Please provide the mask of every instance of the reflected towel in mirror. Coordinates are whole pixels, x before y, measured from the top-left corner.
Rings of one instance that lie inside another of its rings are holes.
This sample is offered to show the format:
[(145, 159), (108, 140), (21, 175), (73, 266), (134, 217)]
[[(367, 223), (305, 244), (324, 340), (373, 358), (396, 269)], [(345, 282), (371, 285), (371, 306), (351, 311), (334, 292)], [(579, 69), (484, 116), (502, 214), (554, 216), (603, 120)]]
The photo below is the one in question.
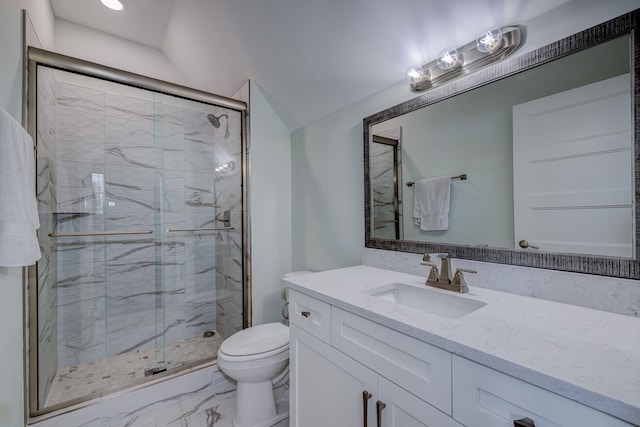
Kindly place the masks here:
[(416, 181), (414, 185), (414, 206), (413, 215), (415, 224), (423, 231), (428, 231), (447, 230), (449, 221), (451, 176), (441, 176)]

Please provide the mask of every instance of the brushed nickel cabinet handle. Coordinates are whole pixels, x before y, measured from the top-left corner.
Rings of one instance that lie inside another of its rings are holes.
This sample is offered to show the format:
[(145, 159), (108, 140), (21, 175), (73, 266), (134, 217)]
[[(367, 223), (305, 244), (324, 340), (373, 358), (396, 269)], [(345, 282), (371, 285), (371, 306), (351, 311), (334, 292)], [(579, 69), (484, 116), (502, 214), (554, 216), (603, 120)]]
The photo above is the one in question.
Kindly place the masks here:
[(362, 394), (363, 398), (363, 425), (364, 427), (368, 427), (368, 402), (369, 400), (372, 396), (372, 394), (365, 390), (364, 390)]
[(302, 311), (301, 314), (303, 317), (307, 318), (312, 314), (308, 311)]
[(386, 406), (386, 404), (379, 400), (376, 402), (377, 418), (377, 427), (382, 427), (382, 412), (383, 410)]
[(514, 420), (514, 427), (535, 427), (534, 421), (531, 419), (527, 417), (526, 417), (519, 420)]

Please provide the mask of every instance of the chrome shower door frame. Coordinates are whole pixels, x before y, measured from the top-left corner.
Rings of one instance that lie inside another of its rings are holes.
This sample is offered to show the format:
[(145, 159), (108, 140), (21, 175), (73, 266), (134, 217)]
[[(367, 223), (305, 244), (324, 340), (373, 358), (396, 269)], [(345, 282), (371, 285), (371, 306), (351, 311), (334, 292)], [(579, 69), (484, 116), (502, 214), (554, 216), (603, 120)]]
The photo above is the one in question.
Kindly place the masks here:
[[(25, 69), (24, 97), (28, 106), (25, 110), (25, 120), (29, 133), (35, 141), (37, 136), (36, 106), (37, 102), (37, 66), (42, 65), (57, 69), (113, 82), (168, 95), (231, 109), (241, 113), (241, 145), (242, 225), (243, 319), (243, 329), (251, 325), (251, 311), (250, 250), (249, 191), (248, 184), (250, 175), (249, 156), (248, 108), (245, 102), (209, 93), (164, 81), (93, 63), (29, 46), (25, 53)], [(25, 399), (26, 419), (31, 422), (37, 417), (57, 411), (71, 410), (71, 406), (95, 398), (77, 399), (40, 409), (38, 399), (38, 315), (37, 308), (38, 280), (37, 264), (27, 268), (24, 275), (25, 289)], [(152, 379), (188, 370), (203, 363), (197, 362), (156, 376)], [(127, 388), (152, 378), (135, 381), (122, 388)], [(108, 392), (118, 391), (114, 389)]]

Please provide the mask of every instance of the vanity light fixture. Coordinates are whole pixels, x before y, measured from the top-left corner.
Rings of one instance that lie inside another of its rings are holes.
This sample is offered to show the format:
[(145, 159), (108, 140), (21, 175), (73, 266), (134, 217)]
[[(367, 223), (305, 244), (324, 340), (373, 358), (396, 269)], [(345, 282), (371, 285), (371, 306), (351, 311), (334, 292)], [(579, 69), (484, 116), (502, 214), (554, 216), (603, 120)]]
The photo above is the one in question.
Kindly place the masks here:
[(518, 48), (524, 44), (524, 26), (507, 26), (500, 28), (488, 28), (475, 40), (455, 49), (451, 48), (443, 50), (437, 59), (421, 66), (414, 66), (407, 69), (406, 78), (412, 91), (423, 91), (437, 86), (456, 78), (473, 72), (504, 59), (515, 52)]
[(108, 8), (113, 10), (118, 11), (122, 10), (124, 7), (122, 3), (118, 0), (100, 0), (102, 4)]

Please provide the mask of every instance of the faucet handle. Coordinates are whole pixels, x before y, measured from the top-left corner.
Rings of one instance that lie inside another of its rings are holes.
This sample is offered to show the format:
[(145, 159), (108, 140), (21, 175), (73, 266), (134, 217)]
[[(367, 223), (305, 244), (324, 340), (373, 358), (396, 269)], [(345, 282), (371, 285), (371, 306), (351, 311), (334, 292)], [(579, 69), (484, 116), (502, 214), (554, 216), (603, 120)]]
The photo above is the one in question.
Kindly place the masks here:
[(424, 262), (424, 261), (419, 264), (429, 266), (431, 267), (428, 278), (427, 279), (427, 283), (437, 283), (439, 279), (439, 272), (436, 264), (434, 263), (428, 262)]
[(444, 253), (425, 253), (423, 257), (423, 261), (434, 261), (439, 258), (440, 259), (445, 259), (449, 257), (450, 256), (450, 252), (446, 252)]
[(478, 271), (467, 269), (457, 268), (452, 283), (455, 285), (459, 285), (459, 292), (464, 293), (469, 292), (469, 290), (464, 277), (463, 273), (467, 273), (474, 274)]

